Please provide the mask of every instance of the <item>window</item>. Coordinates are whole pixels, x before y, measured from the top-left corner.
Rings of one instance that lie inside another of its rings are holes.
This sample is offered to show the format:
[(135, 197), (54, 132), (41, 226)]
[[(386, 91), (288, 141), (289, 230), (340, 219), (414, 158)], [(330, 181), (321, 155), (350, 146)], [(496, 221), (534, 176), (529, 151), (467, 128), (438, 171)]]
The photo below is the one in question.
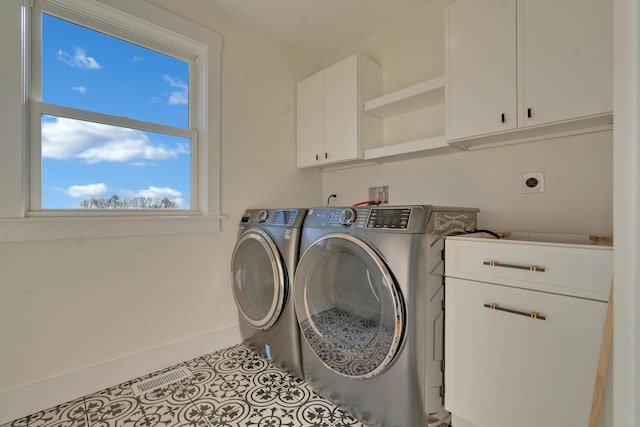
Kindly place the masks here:
[(197, 209), (197, 200), (192, 200), (197, 171), (198, 110), (197, 95), (189, 81), (198, 79), (196, 57), (192, 52), (176, 49), (161, 40), (147, 40), (142, 32), (129, 34), (107, 24), (98, 30), (90, 28), (92, 23), (78, 16), (72, 16), (44, 1), (39, 3), (33, 18), (33, 31), (40, 37), (33, 37), (33, 61), (31, 95), (31, 149), (32, 157), (30, 210), (37, 211), (54, 209), (185, 210)]
[[(21, 7), (23, 105), (21, 122), (6, 122), (7, 136), (22, 128), (25, 158), (22, 168), (22, 192), (7, 185), (0, 186), (7, 202), (0, 210), (0, 217), (11, 231), (4, 240), (28, 240), (36, 238), (55, 238), (207, 231), (219, 231), (220, 209), (219, 140), (221, 35), (145, 2), (78, 0), (17, 0), (3, 5), (0, 9), (9, 13), (16, 6)], [(12, 147), (8, 152), (14, 157), (0, 160), (6, 176), (18, 177), (16, 149)], [(0, 71), (11, 78), (15, 69), (6, 60)], [(1, 101), (9, 109), (10, 98)], [(21, 208), (15, 196), (22, 194)], [(4, 33), (14, 34), (11, 26)]]

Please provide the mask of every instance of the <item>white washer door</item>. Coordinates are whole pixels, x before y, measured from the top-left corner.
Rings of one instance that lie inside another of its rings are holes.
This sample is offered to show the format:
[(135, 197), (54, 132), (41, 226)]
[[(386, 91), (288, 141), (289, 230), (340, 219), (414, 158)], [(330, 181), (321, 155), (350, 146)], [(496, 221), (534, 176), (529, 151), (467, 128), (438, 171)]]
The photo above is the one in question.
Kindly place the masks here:
[(348, 234), (332, 233), (317, 240), (305, 251), (298, 265), (294, 284), (295, 308), (301, 329), (306, 341), (324, 365), (343, 376), (362, 379), (376, 376), (385, 370), (397, 354), (405, 329), (405, 316), (403, 300), (395, 280), (381, 257), (364, 241)]
[(241, 317), (254, 328), (260, 330), (265, 330), (274, 325), (283, 310), (285, 295), (288, 284), (283, 260), (273, 239), (265, 232), (261, 230), (253, 229), (247, 231), (240, 236), (237, 242), (232, 256), (231, 269), (233, 284), (233, 293)]

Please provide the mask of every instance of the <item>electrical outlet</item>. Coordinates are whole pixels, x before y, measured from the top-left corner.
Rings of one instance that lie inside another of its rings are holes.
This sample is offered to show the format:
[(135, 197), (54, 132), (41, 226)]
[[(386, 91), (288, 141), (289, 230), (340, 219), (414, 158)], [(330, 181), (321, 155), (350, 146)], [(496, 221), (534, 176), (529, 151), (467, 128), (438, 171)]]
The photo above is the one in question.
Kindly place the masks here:
[(521, 174), (520, 181), (520, 193), (541, 193), (545, 191), (545, 185), (544, 172), (529, 172)]

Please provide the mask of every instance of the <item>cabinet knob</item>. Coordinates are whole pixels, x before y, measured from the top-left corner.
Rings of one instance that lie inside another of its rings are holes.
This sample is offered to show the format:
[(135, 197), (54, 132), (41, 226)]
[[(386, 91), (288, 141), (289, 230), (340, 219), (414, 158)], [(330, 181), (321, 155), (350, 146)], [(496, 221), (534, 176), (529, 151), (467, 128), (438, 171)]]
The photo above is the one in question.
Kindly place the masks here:
[(319, 156), (317, 153), (315, 156), (315, 160), (318, 161), (319, 160)]
[(328, 154), (326, 151), (324, 154), (324, 158), (327, 159), (328, 159)]
[(532, 116), (532, 110), (533, 109), (529, 108), (527, 110), (527, 118), (531, 118)]
[(501, 123), (505, 123), (505, 113), (502, 113), (501, 116)]

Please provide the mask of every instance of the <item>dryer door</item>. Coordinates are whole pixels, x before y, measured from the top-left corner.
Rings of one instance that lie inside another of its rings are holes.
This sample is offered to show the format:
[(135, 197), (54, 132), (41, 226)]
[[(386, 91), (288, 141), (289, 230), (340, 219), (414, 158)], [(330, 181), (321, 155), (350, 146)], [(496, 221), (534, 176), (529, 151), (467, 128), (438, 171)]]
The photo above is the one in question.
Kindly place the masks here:
[(317, 240), (305, 251), (297, 267), (294, 288), (296, 313), (305, 339), (311, 348), (327, 367), (344, 376), (352, 378), (368, 378), (378, 375), (393, 361), (401, 343), (405, 328), (404, 303), (397, 284), (381, 257), (364, 241), (348, 234), (332, 233)]
[(284, 262), (273, 239), (265, 232), (261, 230), (252, 229), (245, 232), (239, 237), (232, 256), (231, 269), (233, 285), (233, 293), (240, 315), (249, 325), (259, 330), (265, 330), (273, 326), (282, 312), (285, 299), (285, 292), (288, 285)]

